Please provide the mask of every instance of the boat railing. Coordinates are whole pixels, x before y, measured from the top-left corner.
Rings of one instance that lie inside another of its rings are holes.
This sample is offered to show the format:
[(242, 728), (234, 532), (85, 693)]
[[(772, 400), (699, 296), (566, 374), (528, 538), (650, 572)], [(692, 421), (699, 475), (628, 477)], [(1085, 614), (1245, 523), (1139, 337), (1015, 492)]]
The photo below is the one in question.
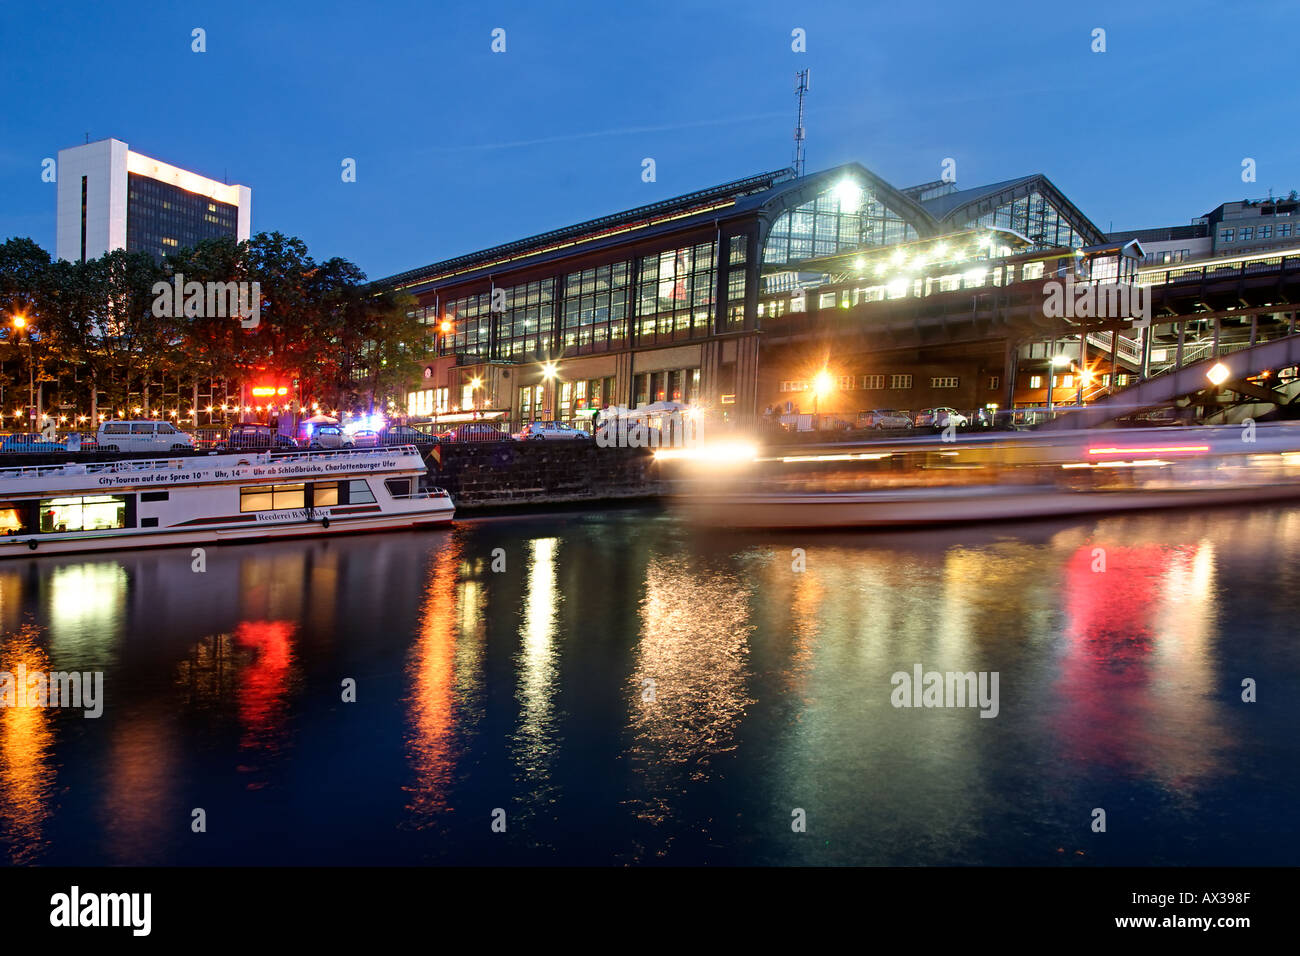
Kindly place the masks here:
[(151, 459), (23, 465), (0, 468), (0, 481), (60, 476), (131, 473), (161, 470), (165, 471), (201, 467), (213, 458), (239, 458), (239, 464), (259, 464), (316, 461), (326, 458), (333, 460), (365, 460), (383, 456), (408, 455), (419, 457), (419, 449), (413, 445), (393, 445), (376, 447), (277, 453), (268, 451), (249, 454), (234, 452), (217, 455), (205, 455)]
[(448, 492), (441, 488), (435, 487), (427, 490), (422, 490), (405, 494), (391, 494), (392, 500), (417, 500), (444, 497), (448, 497)]

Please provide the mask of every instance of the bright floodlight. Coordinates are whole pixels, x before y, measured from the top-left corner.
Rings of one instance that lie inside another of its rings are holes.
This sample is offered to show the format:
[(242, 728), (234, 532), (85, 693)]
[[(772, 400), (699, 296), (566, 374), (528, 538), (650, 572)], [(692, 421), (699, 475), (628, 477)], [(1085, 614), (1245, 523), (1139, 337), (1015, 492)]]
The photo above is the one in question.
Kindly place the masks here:
[(826, 370), (822, 370), (815, 375), (813, 381), (814, 390), (818, 397), (823, 397), (829, 394), (834, 388), (834, 381), (831, 375)]
[(26, 325), (27, 320), (25, 316), (18, 314), (13, 317), (13, 324), (16, 329), (23, 329)]
[(1217, 363), (1207, 371), (1206, 376), (1209, 381), (1216, 386), (1222, 385), (1230, 376), (1230, 370), (1222, 363)]
[(1070, 365), (1071, 359), (1065, 355), (1058, 355), (1053, 357), (1051, 361), (1052, 365), (1059, 367), (1064, 367)]
[(543, 376), (548, 379), (556, 377), (557, 372), (557, 365), (553, 362), (547, 362), (543, 364)]
[(834, 196), (838, 200), (841, 211), (856, 211), (862, 205), (863, 192), (860, 186), (851, 179), (844, 179), (834, 187)]
[(470, 382), (471, 388), (476, 390), (482, 387), (482, 379), (478, 377), (474, 377)]

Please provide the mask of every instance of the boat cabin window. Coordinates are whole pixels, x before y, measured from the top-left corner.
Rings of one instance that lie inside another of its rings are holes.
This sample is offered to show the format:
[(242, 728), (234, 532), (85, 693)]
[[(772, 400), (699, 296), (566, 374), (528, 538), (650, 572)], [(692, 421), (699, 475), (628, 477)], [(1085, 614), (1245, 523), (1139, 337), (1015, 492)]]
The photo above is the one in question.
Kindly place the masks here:
[(28, 531), (28, 514), (29, 502), (0, 502), (0, 535), (11, 535), (20, 534)]
[(385, 484), (390, 495), (394, 497), (403, 497), (411, 495), (411, 482), (409, 478), (401, 478), (399, 479), (386, 479)]
[(273, 510), (300, 509), (305, 507), (305, 485), (301, 483), (294, 484), (258, 485), (240, 488), (240, 512), (253, 512)]
[(348, 499), (348, 503), (372, 503), (376, 500), (367, 482), (363, 479), (349, 480)]
[(331, 507), (339, 504), (339, 487), (338, 482), (314, 482), (313, 486), (312, 499), (313, 507)]
[(123, 496), (99, 495), (42, 499), (39, 504), (40, 532), (45, 533), (71, 531), (119, 529), (126, 527), (126, 500)]

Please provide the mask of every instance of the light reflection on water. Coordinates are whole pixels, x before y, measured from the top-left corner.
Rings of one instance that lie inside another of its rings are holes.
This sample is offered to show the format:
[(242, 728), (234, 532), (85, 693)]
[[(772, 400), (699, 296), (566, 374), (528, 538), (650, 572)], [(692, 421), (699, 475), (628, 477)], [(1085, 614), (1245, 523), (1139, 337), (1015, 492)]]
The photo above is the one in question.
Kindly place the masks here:
[[(1260, 509), (898, 534), (702, 535), (651, 511), (468, 523), (453, 531), (210, 549), (207, 573), (193, 573), (188, 551), (0, 563), (0, 668), (105, 669), (104, 718), (33, 708), (0, 711), (0, 851), (10, 863), (254, 862), (1183, 863), (1296, 862), (1297, 841), (1277, 832), (1297, 795), (1296, 701), (1300, 699), (1300, 653), (1292, 636), (1300, 604), (1300, 509)], [(917, 665), (936, 671), (999, 671), (1000, 716), (988, 721), (969, 709), (894, 709), (889, 676)], [(188, 812), (198, 805), (223, 821), (223, 841), (190, 840)], [(1093, 806), (1110, 808), (1112, 831), (1100, 839), (1088, 827)], [(1260, 703), (1241, 703), (1242, 678), (1261, 681)], [(493, 809), (507, 809), (507, 832), (489, 830)], [(791, 832), (794, 809), (807, 812), (808, 833)], [(356, 703), (340, 700), (345, 678), (357, 681)]]

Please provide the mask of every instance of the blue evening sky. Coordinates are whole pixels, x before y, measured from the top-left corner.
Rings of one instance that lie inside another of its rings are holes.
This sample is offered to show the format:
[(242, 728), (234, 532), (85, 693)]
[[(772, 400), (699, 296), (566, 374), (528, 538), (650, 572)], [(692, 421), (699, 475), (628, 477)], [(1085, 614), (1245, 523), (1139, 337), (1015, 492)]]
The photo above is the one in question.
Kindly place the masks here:
[[(54, 246), (55, 186), (41, 182), (41, 160), (62, 148), (113, 135), (146, 155), (253, 188), (253, 229), (298, 234), (318, 258), (343, 255), (375, 278), (505, 241), (790, 164), (796, 69), (813, 71), (807, 118), (809, 172), (856, 159), (899, 187), (940, 178), (942, 159), (953, 157), (962, 188), (1043, 171), (1102, 229), (1182, 224), (1222, 202), (1300, 189), (1300, 130), (1292, 114), (1298, 62), (1288, 43), (1300, 18), (1295, 0), (1144, 2), (843, 3), (531, 2), (452, 4), (433, 2), (25, 2), (0, 4), (0, 239), (28, 235), (50, 251)], [(191, 53), (192, 28), (206, 29), (207, 53)], [(1256, 159), (1258, 182), (1241, 181), (1242, 158)], [(506, 53), (491, 53), (491, 30), (506, 29)], [(807, 32), (807, 54), (791, 52), (791, 30)], [(343, 158), (356, 159), (357, 182), (340, 181)], [(644, 157), (657, 161), (657, 182), (641, 182)], [(1106, 53), (1090, 51), (1096, 27), (1106, 29)]]

